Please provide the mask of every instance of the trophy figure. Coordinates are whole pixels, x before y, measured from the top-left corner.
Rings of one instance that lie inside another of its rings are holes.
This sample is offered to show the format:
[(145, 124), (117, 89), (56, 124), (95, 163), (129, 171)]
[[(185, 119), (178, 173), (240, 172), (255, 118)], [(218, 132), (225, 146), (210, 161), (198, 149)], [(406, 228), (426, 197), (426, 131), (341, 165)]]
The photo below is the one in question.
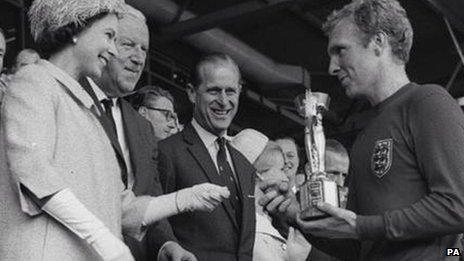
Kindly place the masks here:
[(307, 179), (300, 189), (301, 218), (304, 220), (310, 220), (322, 218), (328, 215), (321, 211), (315, 206), (320, 202), (327, 202), (339, 208), (339, 200), (337, 183), (326, 176), (324, 159), (325, 157), (325, 137), (322, 124), (322, 113), (328, 101), (328, 95), (323, 93), (313, 93), (308, 88), (303, 99), (297, 100), (300, 113), (304, 115), (306, 124), (305, 129), (305, 149), (308, 161), (305, 170)]

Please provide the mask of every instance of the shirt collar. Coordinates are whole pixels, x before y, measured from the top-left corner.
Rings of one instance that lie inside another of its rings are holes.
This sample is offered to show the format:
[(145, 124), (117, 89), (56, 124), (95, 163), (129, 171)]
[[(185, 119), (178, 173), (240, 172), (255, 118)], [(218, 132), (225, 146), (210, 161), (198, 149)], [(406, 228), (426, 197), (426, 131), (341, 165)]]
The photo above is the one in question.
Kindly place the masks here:
[[(195, 118), (193, 118), (191, 123), (193, 127), (196, 131), (207, 148), (216, 144), (215, 142), (218, 137), (218, 136), (215, 135), (206, 130), (197, 122)], [(224, 138), (229, 141), (231, 140), (231, 137), (227, 135), (227, 133), (224, 135), (223, 136)]]
[(95, 94), (97, 98), (100, 102), (105, 99), (110, 99), (112, 100), (114, 105), (117, 106), (117, 98), (110, 98), (106, 96), (106, 95), (101, 89), (91, 78), (87, 77), (87, 79)]

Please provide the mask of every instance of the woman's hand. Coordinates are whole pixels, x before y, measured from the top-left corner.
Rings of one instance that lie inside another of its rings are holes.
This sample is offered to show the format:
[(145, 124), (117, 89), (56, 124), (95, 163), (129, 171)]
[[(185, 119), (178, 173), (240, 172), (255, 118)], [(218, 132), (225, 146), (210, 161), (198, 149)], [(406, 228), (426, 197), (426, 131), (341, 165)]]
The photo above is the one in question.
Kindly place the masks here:
[(203, 183), (198, 185), (197, 185), (177, 191), (176, 200), (176, 204), (178, 208), (179, 212), (192, 211), (213, 211), (222, 201), (230, 196), (230, 193), (227, 187), (220, 186), (209, 183)]

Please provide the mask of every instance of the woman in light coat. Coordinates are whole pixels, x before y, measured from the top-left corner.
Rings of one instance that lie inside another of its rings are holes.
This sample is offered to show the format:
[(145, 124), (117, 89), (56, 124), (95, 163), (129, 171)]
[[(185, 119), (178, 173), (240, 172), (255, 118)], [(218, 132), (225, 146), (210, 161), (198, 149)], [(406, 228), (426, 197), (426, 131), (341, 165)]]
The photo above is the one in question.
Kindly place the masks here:
[(155, 198), (149, 197), (135, 197), (131, 191), (126, 189), (121, 179), (121, 170), (115, 154), (107, 136), (98, 119), (98, 112), (92, 100), (77, 81), (84, 77), (99, 78), (110, 57), (116, 54), (114, 40), (117, 34), (118, 16), (125, 12), (122, 0), (34, 0), (29, 12), (33, 37), (48, 60), (42, 60), (36, 65), (27, 65), (12, 80), (4, 99), (1, 112), (0, 161), (0, 260), (61, 260), (133, 260), (129, 250), (121, 240), (122, 232), (137, 238), (143, 237), (143, 225), (180, 212), (199, 209), (211, 211), (229, 193), (226, 189), (210, 184), (199, 185), (176, 193)]

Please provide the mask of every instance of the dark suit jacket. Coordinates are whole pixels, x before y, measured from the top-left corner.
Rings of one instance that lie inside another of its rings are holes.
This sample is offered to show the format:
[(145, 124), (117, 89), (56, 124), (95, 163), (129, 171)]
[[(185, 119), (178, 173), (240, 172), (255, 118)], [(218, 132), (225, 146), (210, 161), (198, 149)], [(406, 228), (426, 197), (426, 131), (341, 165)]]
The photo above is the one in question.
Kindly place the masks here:
[[(151, 124), (146, 120), (124, 99), (120, 99), (121, 110), (126, 141), (129, 148), (132, 169), (135, 181), (133, 188), (134, 194), (138, 196), (143, 195), (148, 195), (155, 196), (164, 194), (159, 180), (159, 176), (157, 170), (157, 146)], [(148, 228), (147, 234), (142, 242), (140, 242), (130, 237), (125, 237), (125, 241), (128, 245), (137, 261), (154, 260), (159, 250), (164, 243), (168, 241), (173, 241), (177, 242), (170, 225), (167, 220), (161, 220)], [(117, 136), (109, 129), (109, 123), (106, 117), (102, 106), (87, 80), (82, 80), (81, 84), (90, 95), (101, 115), (100, 120), (111, 142), (119, 160), (124, 160)]]
[[(204, 212), (185, 213), (169, 218), (175, 235), (183, 247), (194, 253), (198, 260), (205, 261), (245, 261), (252, 260), (252, 256), (255, 234), (255, 204), (254, 200), (255, 170), (242, 154), (230, 146), (228, 147), (242, 192), (242, 221), (236, 219), (229, 201), (225, 201), (210, 213)], [(161, 182), (166, 193), (206, 182), (223, 185), (213, 161), (203, 143), (194, 128), (189, 123), (183, 131), (159, 142), (159, 170)]]
[[(164, 194), (159, 180), (159, 176), (157, 170), (157, 144), (154, 138), (154, 132), (150, 123), (145, 119), (125, 100), (121, 98), (120, 102), (124, 128), (127, 143), (129, 148), (132, 170), (134, 174), (135, 182), (132, 190), (137, 196), (142, 195), (149, 195), (156, 196)], [(132, 239), (126, 238), (126, 242), (129, 242), (131, 249), (138, 260), (154, 260), (157, 255), (158, 251), (165, 242), (169, 241), (173, 241), (177, 242), (170, 225), (167, 220), (162, 220), (148, 228), (148, 231), (143, 244), (136, 247), (136, 243)]]

